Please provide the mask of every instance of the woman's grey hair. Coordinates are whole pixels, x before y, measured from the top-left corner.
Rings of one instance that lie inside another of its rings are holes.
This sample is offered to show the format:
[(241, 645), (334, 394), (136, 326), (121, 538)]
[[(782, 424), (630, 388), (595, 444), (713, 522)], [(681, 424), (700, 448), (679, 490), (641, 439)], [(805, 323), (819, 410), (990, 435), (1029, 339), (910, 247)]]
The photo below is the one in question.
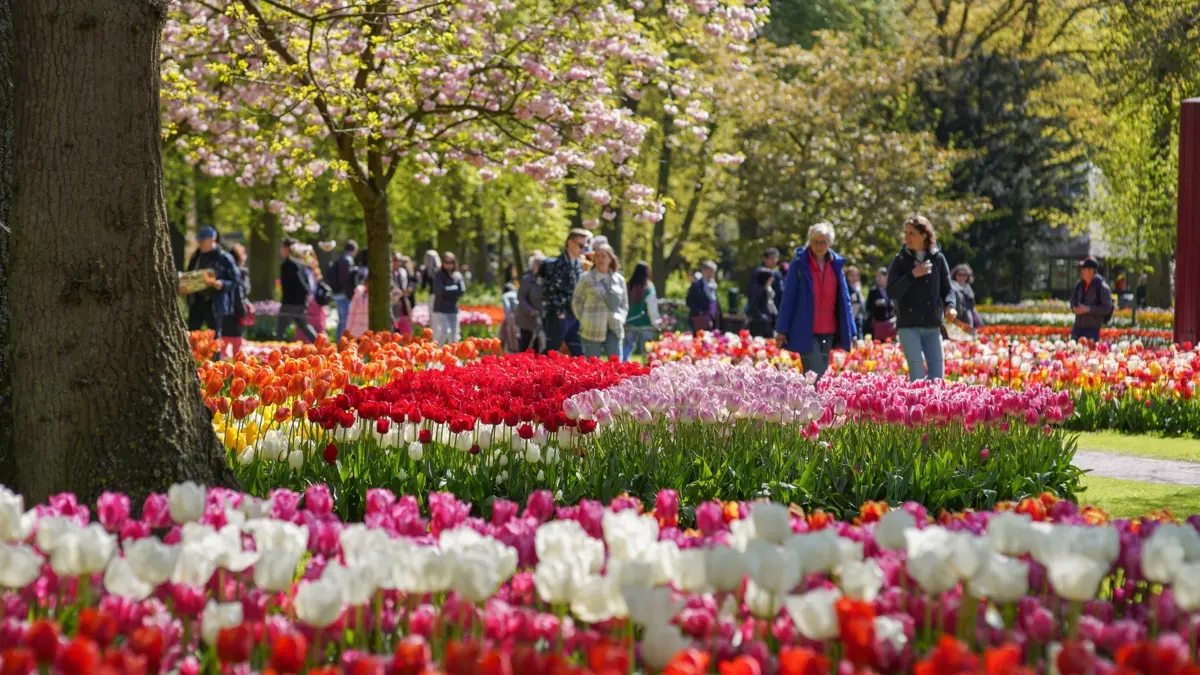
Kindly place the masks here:
[(530, 256), (528, 260), (528, 269), (532, 270), (536, 265), (541, 263), (545, 259), (545, 255), (539, 250), (535, 250)]
[(700, 269), (709, 269), (715, 272), (717, 271), (718, 267), (716, 263), (710, 260), (702, 262)]
[(426, 251), (424, 258), (424, 265), (426, 268), (431, 270), (440, 267), (441, 263), (441, 256), (436, 250), (430, 249)]
[(832, 224), (825, 222), (820, 222), (811, 226), (808, 230), (808, 238), (810, 239), (817, 233), (825, 235), (830, 246), (832, 246), (835, 240), (835, 232)]

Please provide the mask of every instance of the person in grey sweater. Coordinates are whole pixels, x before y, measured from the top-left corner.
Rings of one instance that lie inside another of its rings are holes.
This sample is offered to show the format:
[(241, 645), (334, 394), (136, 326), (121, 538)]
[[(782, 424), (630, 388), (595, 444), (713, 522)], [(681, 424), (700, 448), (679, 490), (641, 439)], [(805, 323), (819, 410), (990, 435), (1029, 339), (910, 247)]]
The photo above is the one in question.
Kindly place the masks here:
[(457, 269), (457, 260), (455, 254), (447, 252), (442, 255), (442, 266), (434, 276), (432, 282), (432, 292), (431, 323), (435, 341), (440, 345), (460, 341), (460, 327), (458, 313), (458, 301), (465, 291), (465, 282), (462, 275)]
[(536, 342), (541, 342), (541, 318), (543, 311), (543, 288), (538, 282), (538, 275), (545, 256), (541, 251), (534, 251), (529, 259), (528, 269), (519, 280), (518, 295), (518, 307), (516, 311), (516, 324), (519, 332), (518, 351), (523, 352), (533, 347), (537, 351), (541, 351)]

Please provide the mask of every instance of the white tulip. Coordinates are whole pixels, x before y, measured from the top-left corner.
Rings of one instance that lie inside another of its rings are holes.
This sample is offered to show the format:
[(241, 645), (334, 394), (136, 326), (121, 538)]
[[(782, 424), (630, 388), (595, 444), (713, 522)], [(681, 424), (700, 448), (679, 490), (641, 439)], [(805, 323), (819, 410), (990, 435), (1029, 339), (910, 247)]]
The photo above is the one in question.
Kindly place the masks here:
[(1193, 612), (1200, 609), (1200, 563), (1190, 563), (1179, 567), (1172, 588), (1176, 604), (1185, 612)]
[(0, 543), (0, 587), (15, 590), (23, 589), (38, 579), (43, 562), (43, 558), (31, 548), (25, 545), (12, 545), (5, 543)]
[(0, 543), (16, 541), (22, 541), (27, 538), (28, 533), (24, 528), (22, 522), (24, 514), (24, 500), (22, 496), (11, 491), (0, 485)]
[(494, 560), (481, 550), (470, 553), (456, 553), (453, 557), (453, 569), (451, 587), (458, 595), (473, 603), (483, 603), (494, 594), (498, 586), (504, 579)]
[(1032, 541), (1031, 519), (1028, 515), (1011, 512), (998, 512), (989, 517), (986, 536), (989, 543), (996, 551), (1008, 556), (1018, 556), (1029, 552)]
[(894, 509), (889, 511), (882, 516), (875, 527), (875, 540), (880, 547), (886, 550), (902, 550), (906, 549), (905, 531), (916, 528), (916, 518), (905, 510)]
[(985, 540), (970, 533), (960, 532), (951, 535), (949, 539), (949, 560), (958, 579), (963, 580), (970, 579), (980, 570), (989, 552)]
[(74, 577), (96, 574), (104, 571), (116, 548), (116, 537), (106, 532), (100, 523), (92, 523), (87, 527), (68, 530), (56, 544), (50, 556), (51, 567), (59, 576)]
[(226, 603), (219, 603), (213, 600), (209, 600), (201, 616), (201, 637), (207, 645), (215, 645), (220, 631), (224, 629), (237, 627), (243, 623), (243, 607), (240, 602)]
[(889, 642), (897, 652), (902, 651), (907, 643), (908, 638), (905, 630), (905, 624), (901, 621), (888, 616), (877, 616), (874, 621), (876, 639), (880, 642)]
[(38, 519), (37, 524), (37, 529), (35, 540), (38, 549), (45, 555), (51, 555), (54, 549), (63, 541), (66, 534), (80, 528), (76, 522), (63, 516), (53, 516)]
[(682, 592), (693, 594), (711, 593), (713, 589), (707, 577), (707, 552), (701, 548), (693, 548), (680, 550), (676, 547), (671, 555), (664, 556), (663, 566), (671, 583)]
[(253, 577), (255, 585), (262, 590), (273, 593), (287, 591), (296, 577), (298, 566), (303, 554), (284, 549), (274, 549), (263, 552), (254, 566)]
[(792, 534), (790, 515), (787, 507), (773, 502), (755, 502), (751, 509), (750, 518), (753, 523), (756, 538), (775, 544), (783, 544)]
[(656, 519), (650, 515), (642, 516), (631, 509), (616, 513), (605, 511), (602, 518), (602, 526), (605, 540), (608, 545), (608, 557), (620, 560), (640, 560), (644, 558), (648, 549), (655, 547), (658, 542), (659, 529)]
[(579, 559), (574, 559), (569, 556), (562, 556), (539, 561), (534, 572), (533, 581), (540, 598), (551, 605), (565, 605), (570, 603), (578, 590), (589, 579), (589, 572), (585, 567), (586, 563)]
[(125, 558), (133, 573), (142, 581), (156, 587), (170, 579), (173, 572), (177, 567), (180, 554), (180, 547), (165, 544), (156, 537), (147, 537), (127, 542), (124, 547)]
[(453, 571), (448, 556), (433, 547), (423, 546), (411, 547), (408, 555), (397, 561), (392, 570), (392, 576), (388, 586), (402, 592), (418, 594), (434, 593), (449, 590)]
[(411, 442), (408, 447), (408, 456), (412, 461), (417, 462), (422, 460), (424, 455), (422, 444), (418, 442)]
[(182, 524), (197, 521), (203, 516), (207, 493), (206, 488), (191, 481), (172, 485), (168, 490), (169, 514), (176, 523)]
[(872, 602), (876, 599), (884, 581), (883, 571), (874, 559), (850, 563), (842, 566), (839, 580), (841, 589), (848, 597), (866, 602)]
[[(801, 568), (801, 576), (817, 573), (829, 573), (840, 563), (843, 552), (839, 537), (830, 529), (824, 529), (817, 532), (793, 535), (786, 542), (785, 547), (797, 555)], [(862, 553), (861, 545), (855, 547), (851, 545), (845, 549), (848, 558), (852, 560), (857, 556), (860, 560)]]
[(801, 580), (802, 570), (800, 556), (795, 551), (773, 544), (761, 539), (751, 541), (745, 555), (749, 577), (766, 592), (782, 595), (790, 593)]
[(745, 558), (736, 550), (723, 546), (716, 546), (707, 550), (705, 558), (705, 576), (716, 590), (727, 592), (737, 590), (748, 572)]
[(586, 573), (597, 573), (602, 569), (605, 559), (605, 543), (590, 536), (576, 520), (554, 520), (540, 526), (535, 533), (535, 550), (539, 561), (568, 556), (575, 558), (586, 564)]
[(837, 637), (839, 633), (835, 604), (842, 594), (840, 590), (834, 589), (817, 589), (801, 595), (787, 597), (784, 604), (799, 632), (807, 638), (818, 641), (823, 641)]
[[(606, 576), (590, 576), (577, 591), (571, 601), (571, 612), (578, 618), (587, 623), (598, 623), (613, 618), (621, 618), (627, 615), (628, 611), (617, 580)], [(642, 643), (645, 644), (645, 636)]]
[(1144, 576), (1153, 583), (1168, 584), (1175, 580), (1178, 570), (1184, 565), (1186, 554), (1181, 541), (1172, 534), (1166, 532), (1160, 527), (1144, 543), (1141, 550), (1141, 566)]
[(299, 470), (303, 467), (305, 460), (305, 453), (298, 449), (294, 449), (287, 456), (288, 467), (294, 471)]
[(761, 619), (771, 620), (777, 616), (788, 596), (787, 595), (766, 590), (751, 579), (746, 585), (744, 596), (744, 602), (752, 615)]
[(682, 610), (685, 605), (684, 601), (672, 601), (672, 590), (667, 587), (660, 587), (648, 589), (637, 586), (622, 586), (621, 591), (624, 600), (631, 620), (645, 628), (670, 623), (678, 612)]
[(183, 584), (200, 587), (207, 585), (216, 571), (217, 566), (214, 560), (209, 557), (207, 551), (200, 545), (181, 545), (176, 567), (172, 573), (170, 581), (176, 584)]
[(387, 550), (392, 540), (384, 530), (368, 527), (360, 522), (348, 526), (339, 533), (339, 539), (342, 548), (343, 556), (348, 566), (354, 567), (367, 560), (375, 553)]
[[(242, 525), (241, 530), (252, 535), (255, 543), (255, 549), (260, 552), (271, 551), (286, 551), (303, 554), (307, 551), (310, 534), (307, 526), (270, 518), (249, 520)], [(345, 530), (339, 538), (345, 547)]]
[(302, 622), (316, 628), (324, 628), (334, 623), (340, 616), (344, 607), (344, 598), (343, 589), (332, 579), (323, 578), (316, 581), (301, 584), (296, 592), (293, 603), (297, 618)]
[(655, 671), (659, 671), (665, 668), (677, 654), (691, 646), (691, 642), (684, 637), (679, 627), (671, 624), (648, 627), (642, 637), (642, 657), (646, 666)]
[(1047, 571), (1051, 586), (1058, 595), (1068, 600), (1076, 602), (1084, 602), (1095, 599), (1100, 584), (1107, 572), (1108, 567), (1088, 556), (1080, 554), (1067, 554), (1055, 558), (1050, 564)]
[(981, 568), (968, 582), (969, 593), (976, 598), (985, 598), (1000, 603), (1013, 603), (1025, 596), (1028, 591), (1028, 567), (1025, 562), (997, 554), (993, 552), (985, 561)]

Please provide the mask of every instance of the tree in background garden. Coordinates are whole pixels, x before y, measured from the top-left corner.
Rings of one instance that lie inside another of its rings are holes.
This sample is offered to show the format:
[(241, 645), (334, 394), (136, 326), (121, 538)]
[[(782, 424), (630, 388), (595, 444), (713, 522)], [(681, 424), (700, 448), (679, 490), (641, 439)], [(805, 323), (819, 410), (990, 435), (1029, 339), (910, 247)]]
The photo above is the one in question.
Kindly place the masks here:
[(160, 150), (159, 41), (168, 3), (154, 0), (84, 0), (69, 2), (13, 1), (15, 126), (13, 136), (12, 254), (8, 277), (12, 332), (13, 437), (20, 440), (15, 485), (33, 501), (55, 493), (67, 490), (90, 502), (105, 489), (118, 486), (139, 496), (184, 479), (217, 485), (235, 482), (225, 456), (217, 442), (196, 379), (194, 363), (177, 306), (177, 288), (166, 227)]
[[(423, 183), (447, 172), (450, 163), (467, 162), (478, 168), (485, 180), (503, 171), (517, 171), (544, 182), (562, 179), (573, 169), (587, 170), (602, 160), (621, 164), (638, 151), (645, 127), (620, 105), (622, 93), (638, 90), (654, 70), (663, 67), (665, 52), (642, 28), (636, 2), (627, 10), (594, 0), (564, 4), (537, 0), (421, 4), (403, 0), (347, 3), (317, 0), (289, 5), (251, 0), (230, 0), (213, 4), (188, 4), (179, 18), (179, 30), (168, 32), (171, 53), (204, 60), (185, 62), (173, 82), (181, 93), (169, 96), (178, 120), (195, 129), (209, 124), (210, 115), (236, 125), (236, 114), (270, 118), (271, 124), (253, 123), (230, 129), (228, 136), (237, 142), (198, 152), (202, 162), (219, 162), (234, 174), (288, 172), (302, 182), (330, 170), (348, 183), (363, 212), (372, 267), (371, 326), (385, 329), (390, 323), (387, 274), (392, 238), (388, 188), (410, 158), (421, 168), (412, 178)], [(671, 3), (672, 15), (681, 20), (693, 12), (703, 14), (723, 32), (752, 32), (759, 14), (737, 2)], [(313, 143), (326, 139), (337, 154), (327, 163), (313, 157)], [(655, 210), (649, 195), (640, 194), (627, 202), (636, 210)]]
[(0, 476), (11, 476), (17, 474), (12, 442), (12, 371), (9, 331), (8, 276), (12, 195), (11, 191), (12, 171), (12, 136), (14, 103), (12, 82), (13, 64), (13, 36), (9, 0), (0, 0)]
[(1095, 92), (1085, 66), (1096, 51), (1092, 30), (1102, 6), (1093, 0), (934, 0), (911, 5), (908, 18), (914, 28), (903, 49), (926, 54), (936, 60), (920, 79), (921, 86), (911, 111), (913, 124), (932, 131), (940, 145), (974, 151), (954, 166), (954, 191), (987, 197), (994, 209), (989, 216), (978, 220), (956, 239), (949, 250), (952, 259), (967, 260), (999, 297), (1018, 298), (1028, 277), (1031, 247), (1054, 225), (1068, 223), (1086, 185), (1086, 127), (1096, 117)]
[(789, 241), (802, 242), (809, 225), (823, 220), (833, 223), (838, 233), (837, 249), (854, 260), (880, 262), (892, 256), (898, 246), (898, 230), (905, 213), (925, 212), (948, 229), (957, 229), (987, 209), (986, 201), (970, 195), (960, 197), (950, 193), (951, 169), (968, 155), (938, 145), (932, 133), (905, 129), (902, 120), (911, 95), (913, 77), (923, 66), (923, 60), (855, 46), (845, 33), (824, 33), (811, 49), (760, 44), (755, 56), (752, 76), (739, 82), (723, 105), (736, 113), (736, 147), (748, 160), (742, 167), (738, 183), (729, 187), (729, 212), (740, 211), (742, 257), (755, 259), (762, 247)]

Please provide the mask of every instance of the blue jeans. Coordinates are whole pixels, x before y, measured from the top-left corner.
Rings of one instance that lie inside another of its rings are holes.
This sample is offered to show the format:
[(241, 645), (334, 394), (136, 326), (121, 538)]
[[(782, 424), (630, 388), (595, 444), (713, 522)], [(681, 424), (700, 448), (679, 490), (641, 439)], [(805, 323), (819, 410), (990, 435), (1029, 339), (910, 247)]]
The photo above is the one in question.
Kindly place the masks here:
[(829, 357), (835, 336), (829, 334), (813, 335), (812, 349), (807, 353), (801, 355), (802, 365), (805, 372), (813, 372), (817, 375), (818, 379), (824, 375), (828, 367)]
[(940, 328), (918, 328), (906, 327), (898, 329), (898, 337), (908, 365), (910, 381), (925, 379), (935, 380), (944, 378), (944, 363)]
[(546, 317), (544, 325), (545, 339), (545, 348), (546, 352), (558, 351), (565, 341), (571, 356), (579, 356), (583, 354), (579, 333), (580, 323), (571, 312), (567, 312), (565, 318), (561, 319), (552, 314)]
[(1073, 326), (1071, 333), (1071, 339), (1077, 340), (1081, 338), (1086, 338), (1098, 342), (1100, 339), (1101, 328), (1097, 327), (1085, 327)]
[(345, 330), (352, 300), (352, 298), (342, 294), (335, 294), (333, 298), (337, 309), (338, 317), (337, 328), (335, 340), (339, 340)]
[(589, 357), (603, 357), (620, 356), (621, 352), (621, 341), (615, 333), (609, 330), (604, 341), (593, 341), (581, 338), (582, 355)]
[(640, 327), (627, 325), (625, 328), (625, 337), (622, 345), (621, 356), (621, 361), (628, 361), (634, 353), (645, 354), (645, 343), (653, 336), (653, 328), (649, 327)]

